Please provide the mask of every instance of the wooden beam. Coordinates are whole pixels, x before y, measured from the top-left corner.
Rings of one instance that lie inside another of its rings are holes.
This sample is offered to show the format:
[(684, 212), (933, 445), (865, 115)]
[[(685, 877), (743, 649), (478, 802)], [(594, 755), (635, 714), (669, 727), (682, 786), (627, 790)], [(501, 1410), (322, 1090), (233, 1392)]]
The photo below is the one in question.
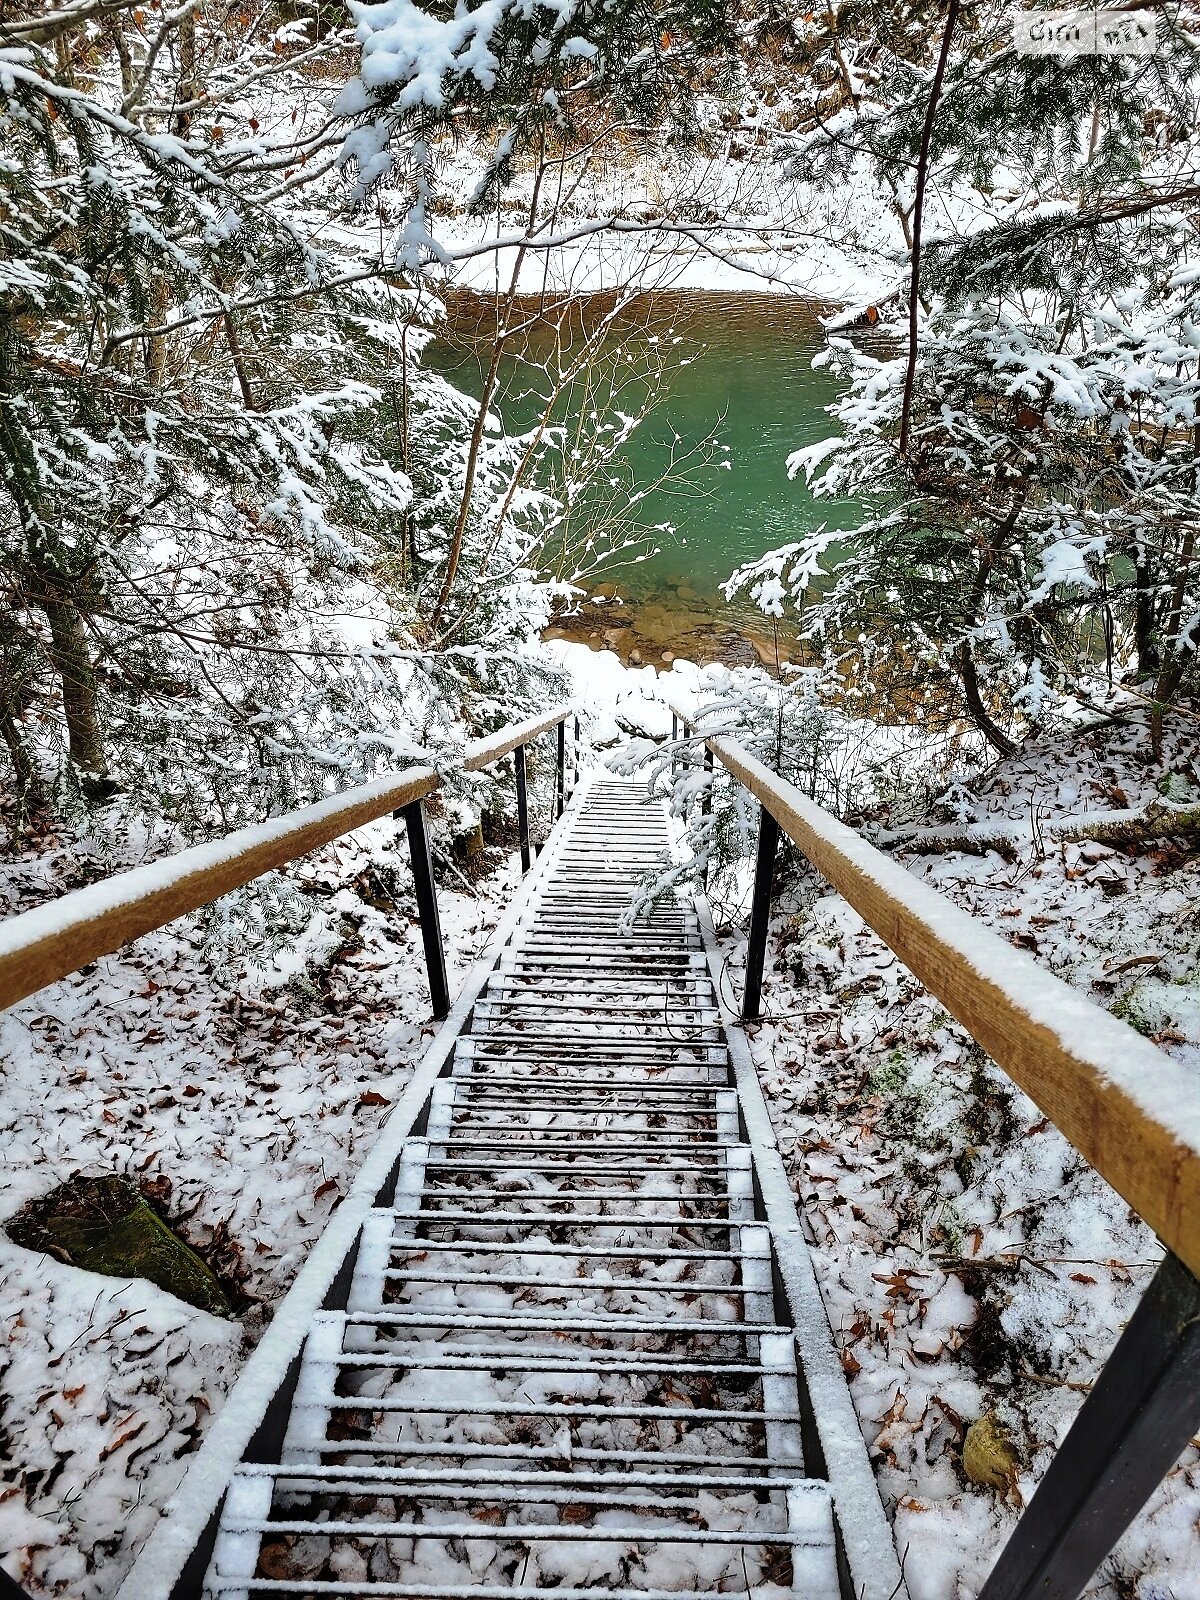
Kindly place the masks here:
[(807, 798), (734, 741), (717, 736), (706, 741), (724, 766), (760, 800), (790, 839), (929, 990), (1192, 1272), (1200, 1276), (1200, 1081), (1130, 1027), (1052, 974)]
[[(390, 776), (99, 882), (0, 923), (0, 1010), (132, 941), (355, 829), (426, 797), (443, 783), (436, 770), (424, 766)], [(572, 705), (562, 705), (545, 714), (467, 745), (463, 767), (470, 771), (479, 770), (571, 713)]]
[(478, 771), (511, 752), (520, 745), (527, 744), (562, 721), (573, 712), (574, 706), (568, 703), (559, 705), (545, 714), (531, 718), (522, 723), (511, 725), (468, 746), (463, 766), (466, 771)]
[(8, 1007), (85, 965), (352, 830), (426, 796), (439, 786), (441, 779), (431, 768), (420, 768), (370, 784), (98, 882), (12, 918), (0, 925), (0, 1008)]

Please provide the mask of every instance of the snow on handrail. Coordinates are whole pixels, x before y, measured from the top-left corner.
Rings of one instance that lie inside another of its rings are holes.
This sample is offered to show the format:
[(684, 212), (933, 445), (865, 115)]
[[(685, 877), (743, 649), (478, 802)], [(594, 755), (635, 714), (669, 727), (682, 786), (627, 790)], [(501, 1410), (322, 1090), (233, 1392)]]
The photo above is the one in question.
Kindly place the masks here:
[(463, 764), (464, 770), (474, 772), (482, 769), (560, 723), (575, 710), (574, 703), (559, 704), (546, 713), (506, 727), (493, 734), (469, 744)]
[[(809, 799), (734, 740), (693, 730), (734, 777), (756, 796), (794, 844), (1089, 1162), (1193, 1273), (1200, 1275), (1200, 1088), (1193, 1073), (973, 917)], [(685, 727), (694, 726), (695, 711), (663, 698)]]
[[(132, 941), (353, 830), (427, 796), (441, 786), (442, 778), (432, 767), (419, 767), (383, 778), (79, 889), (0, 923), (0, 1010), (12, 1006), (36, 991)], [(467, 745), (463, 768), (477, 771), (562, 721), (575, 708), (569, 703)]]

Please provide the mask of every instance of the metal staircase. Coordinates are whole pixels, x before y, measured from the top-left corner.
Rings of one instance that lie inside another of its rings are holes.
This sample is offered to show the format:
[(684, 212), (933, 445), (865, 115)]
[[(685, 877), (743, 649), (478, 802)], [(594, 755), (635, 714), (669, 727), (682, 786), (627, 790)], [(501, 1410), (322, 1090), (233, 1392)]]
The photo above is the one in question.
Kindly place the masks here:
[[(719, 992), (720, 960), (706, 903), (673, 900), (631, 931), (622, 924), (632, 887), (670, 841), (665, 813), (633, 786), (605, 776), (566, 814), (566, 722), (574, 716), (573, 769), (579, 778), (579, 719), (565, 703), (467, 744), (461, 769), (482, 773), (512, 755), (523, 879), (455, 999), (449, 993), (424, 802), (445, 785), (435, 768), (411, 767), (147, 864), (8, 919), (0, 930), (0, 1009), (350, 831), (390, 814), (405, 818), (433, 1015), (443, 1019), (344, 1197), (294, 1278), (114, 1600), (197, 1600), (197, 1596), (336, 1595), (468, 1600), (495, 1592), (682, 1596), (755, 1590), (851, 1600), (905, 1600), (902, 1575), (745, 1037)], [(671, 700), (675, 758), (723, 772), (761, 803), (740, 1022), (758, 1019), (778, 843), (784, 834), (1160, 1238), (1167, 1253), (985, 1583), (979, 1600), (1069, 1600), (1081, 1591), (1195, 1435), (1200, 1412), (1200, 1125), (1191, 1070), (1094, 1005), (839, 821), (696, 710)], [(552, 833), (534, 865), (525, 752), (547, 734), (554, 738)], [(0, 1569), (0, 1593), (23, 1593)]]
[[(696, 910), (675, 900), (632, 928), (623, 926), (632, 888), (670, 846), (666, 814), (636, 785), (605, 776), (580, 800), (534, 902), (475, 1006), (448, 1073), (435, 1084), (423, 1133), (406, 1144), (392, 1205), (367, 1214), (346, 1308), (321, 1312), (307, 1337), (280, 1462), (242, 1465), (228, 1491), (204, 1592), (213, 1600), (273, 1595), (394, 1597), (398, 1600), (472, 1600), (495, 1594), (673, 1598), (750, 1590), (822, 1600), (894, 1589), (890, 1544), (875, 1581), (857, 1578), (840, 1544), (824, 1460), (805, 1462), (807, 1382), (799, 1372), (751, 1140), (746, 1137), (731, 1056)], [(850, 1550), (886, 1528), (877, 1499)]]

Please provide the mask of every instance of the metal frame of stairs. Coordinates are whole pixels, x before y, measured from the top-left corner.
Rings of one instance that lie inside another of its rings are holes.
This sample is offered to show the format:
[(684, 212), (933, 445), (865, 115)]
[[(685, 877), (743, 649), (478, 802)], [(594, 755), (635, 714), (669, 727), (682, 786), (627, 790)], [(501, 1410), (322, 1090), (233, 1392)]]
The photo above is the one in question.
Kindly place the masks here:
[[(528, 902), (467, 1011), (458, 1007), (443, 1030), (445, 1075), (428, 1081), (422, 1125), (402, 1146), (394, 1189), (363, 1213), (351, 1280), (311, 1321), (276, 1458), (260, 1447), (232, 1475), (203, 1592), (208, 1600), (251, 1600), (268, 1595), (390, 1596), (392, 1600), (483, 1600), (494, 1593), (662, 1597), (759, 1590), (810, 1600), (890, 1600), (904, 1594), (900, 1569), (745, 1041), (721, 1014), (708, 909), (673, 900), (630, 929), (623, 921), (632, 888), (672, 843), (665, 811), (639, 785), (605, 776), (583, 789), (533, 876)], [(152, 1542), (120, 1595), (155, 1600)]]

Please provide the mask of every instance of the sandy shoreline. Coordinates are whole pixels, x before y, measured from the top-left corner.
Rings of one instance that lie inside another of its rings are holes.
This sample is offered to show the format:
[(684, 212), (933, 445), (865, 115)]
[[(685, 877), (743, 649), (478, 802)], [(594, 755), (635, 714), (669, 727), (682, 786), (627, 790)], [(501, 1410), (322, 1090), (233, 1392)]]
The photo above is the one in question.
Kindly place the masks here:
[(659, 670), (669, 669), (677, 659), (701, 665), (718, 663), (730, 666), (762, 665), (770, 670), (803, 655), (793, 630), (782, 625), (774, 632), (768, 618), (756, 618), (739, 609), (717, 611), (699, 594), (692, 602), (685, 593), (666, 601), (617, 600), (600, 596), (584, 601), (576, 612), (556, 618), (542, 633), (546, 641), (563, 640), (586, 646), (595, 651), (611, 650), (626, 667), (652, 666)]

